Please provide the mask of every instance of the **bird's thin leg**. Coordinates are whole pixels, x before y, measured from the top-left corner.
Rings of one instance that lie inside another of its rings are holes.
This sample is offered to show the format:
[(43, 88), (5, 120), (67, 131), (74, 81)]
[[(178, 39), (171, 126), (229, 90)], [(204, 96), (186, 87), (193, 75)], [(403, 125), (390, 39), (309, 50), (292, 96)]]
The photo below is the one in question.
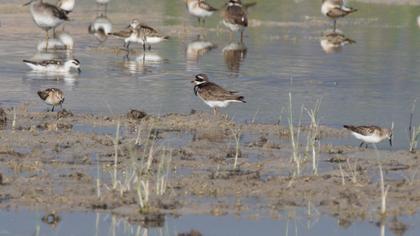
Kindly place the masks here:
[(336, 30), (336, 19), (334, 19), (333, 22), (333, 31), (335, 34)]
[(240, 42), (243, 43), (243, 31), (241, 31), (240, 38)]
[(146, 51), (146, 43), (144, 41), (143, 46), (143, 51)]
[(151, 44), (149, 44), (148, 49), (150, 51), (152, 47), (151, 48)]
[(213, 115), (216, 116), (217, 114), (217, 108), (215, 107), (213, 107)]
[(368, 148), (368, 144), (367, 142), (365, 148), (367, 149)]
[(48, 49), (48, 45), (49, 37), (48, 30), (46, 30), (46, 46), (45, 50), (47, 51)]
[(130, 42), (128, 42), (126, 46), (126, 49), (129, 51)]
[(54, 106), (53, 104), (51, 112), (54, 112)]
[(198, 22), (199, 27), (200, 26), (201, 20), (201, 18), (199, 17), (197, 18)]
[(360, 146), (359, 147), (361, 148), (363, 146), (364, 142), (361, 142)]

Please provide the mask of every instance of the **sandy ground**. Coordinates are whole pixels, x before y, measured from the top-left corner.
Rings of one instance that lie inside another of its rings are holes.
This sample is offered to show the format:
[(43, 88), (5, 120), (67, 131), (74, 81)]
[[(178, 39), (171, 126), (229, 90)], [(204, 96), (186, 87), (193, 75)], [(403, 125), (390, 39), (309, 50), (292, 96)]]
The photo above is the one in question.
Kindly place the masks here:
[[(73, 210), (90, 211), (96, 210), (108, 212), (126, 217), (133, 222), (148, 224), (160, 224), (164, 214), (210, 214), (214, 215), (239, 214), (263, 215), (277, 217), (279, 211), (298, 207), (315, 209), (322, 214), (334, 215), (344, 227), (356, 220), (380, 220), (379, 209), (381, 201), (381, 194), (378, 163), (382, 164), (385, 177), (385, 185), (389, 187), (387, 202), (387, 216), (412, 215), (420, 205), (420, 182), (416, 175), (419, 168), (418, 155), (404, 151), (394, 151), (367, 149), (357, 147), (324, 145), (324, 140), (349, 135), (345, 130), (321, 127), (318, 137), (321, 142), (317, 175), (312, 174), (312, 160), (309, 154), (305, 155), (305, 145), (300, 146), (302, 173), (296, 176), (296, 165), (291, 160), (291, 148), (288, 128), (272, 124), (237, 124), (222, 115), (215, 117), (207, 113), (179, 114), (168, 114), (160, 117), (150, 116), (138, 111), (132, 111), (120, 116), (106, 117), (88, 114), (73, 114), (69, 112), (29, 112), (26, 106), (14, 110), (7, 108), (0, 118), (7, 119), (0, 133), (0, 207), (8, 209), (26, 208), (56, 212)], [(139, 205), (138, 188), (142, 189), (149, 182), (149, 200), (143, 209)], [(233, 169), (236, 144), (234, 136), (239, 130), (240, 138), (238, 169)], [(166, 176), (163, 191), (159, 192), (157, 182), (161, 176)], [(118, 122), (120, 126), (118, 143), (115, 138)], [(115, 149), (118, 153), (117, 166), (114, 166)], [(113, 181), (112, 174), (115, 170), (118, 176)], [(301, 135), (306, 138), (306, 131)]]

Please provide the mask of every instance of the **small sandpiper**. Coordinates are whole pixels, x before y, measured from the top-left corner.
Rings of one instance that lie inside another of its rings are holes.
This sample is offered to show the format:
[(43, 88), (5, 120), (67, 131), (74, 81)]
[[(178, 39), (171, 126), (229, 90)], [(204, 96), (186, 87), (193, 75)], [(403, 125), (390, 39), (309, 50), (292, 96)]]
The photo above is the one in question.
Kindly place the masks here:
[(47, 104), (52, 106), (51, 112), (52, 111), (53, 113), (55, 106), (61, 105), (61, 107), (64, 101), (64, 95), (62, 91), (60, 89), (56, 88), (46, 88), (48, 89), (38, 91), (37, 93), (42, 100)]
[(384, 139), (388, 139), (389, 141), (390, 146), (392, 146), (392, 127), (391, 129), (387, 128), (382, 128), (374, 125), (362, 126), (344, 125), (344, 129), (345, 128), (351, 131), (352, 135), (356, 138), (362, 141), (360, 145), (361, 148), (365, 143), (367, 149), (368, 143), (373, 143), (375, 144), (380, 142), (384, 140)]
[(205, 18), (213, 15), (214, 12), (219, 10), (211, 6), (204, 0), (185, 0), (186, 2), (187, 8), (190, 14), (196, 17), (197, 17), (199, 25), (201, 22), (205, 23)]
[(333, 28), (334, 33), (336, 30), (336, 22), (337, 18), (345, 17), (347, 15), (356, 11), (357, 11), (357, 9), (351, 8), (345, 6), (343, 0), (324, 0), (322, 1), (321, 10), (322, 14), (332, 19), (334, 23)]
[(151, 44), (155, 44), (163, 41), (169, 39), (169, 36), (165, 36), (160, 33), (156, 30), (151, 27), (141, 23), (138, 19), (133, 19), (130, 24), (127, 28), (121, 31), (113, 33), (108, 34), (115, 36), (124, 40), (124, 46), (128, 51), (130, 43), (134, 42), (139, 43), (143, 45), (143, 50), (146, 50), (146, 44), (149, 44), (148, 49), (151, 50)]
[(59, 0), (57, 3), (57, 7), (59, 7), (61, 9), (67, 14), (71, 13), (75, 5), (75, 0)]
[(194, 94), (203, 100), (204, 104), (205, 103), (213, 109), (214, 115), (217, 115), (217, 107), (224, 107), (228, 106), (232, 102), (239, 102), (246, 103), (243, 96), (238, 96), (236, 91), (231, 91), (227, 90), (216, 84), (208, 80), (208, 75), (200, 73), (195, 76), (195, 79), (190, 82), (195, 84), (194, 89)]
[(80, 66), (80, 62), (76, 59), (72, 59), (63, 63), (63, 61), (57, 60), (46, 60), (38, 62), (35, 61), (23, 60), (24, 63), (29, 66), (32, 70), (44, 72), (66, 73), (67, 73), (73, 68), (78, 69), (76, 70), (80, 73), (81, 71)]
[(227, 27), (232, 31), (235, 32), (240, 31), (241, 35), (241, 43), (243, 40), (243, 33), (244, 29), (248, 26), (247, 12), (246, 7), (242, 5), (241, 0), (229, 0), (229, 1), (223, 12), (223, 24)]
[(49, 29), (54, 29), (65, 21), (69, 20), (64, 10), (61, 9), (54, 5), (48, 3), (44, 3), (43, 0), (31, 0), (27, 3), (23, 5), (25, 6), (30, 4), (30, 11), (34, 22), (41, 28), (46, 31), (46, 41), (49, 38), (48, 33)]
[[(169, 39), (169, 36), (162, 35), (160, 32), (153, 28), (144, 24), (138, 23), (136, 27), (134, 28), (138, 31), (136, 33), (138, 38), (138, 42), (140, 42), (143, 46), (143, 50), (146, 50), (146, 44), (148, 44), (148, 50), (151, 50), (151, 44), (156, 44)], [(139, 22), (138, 19), (137, 22)]]

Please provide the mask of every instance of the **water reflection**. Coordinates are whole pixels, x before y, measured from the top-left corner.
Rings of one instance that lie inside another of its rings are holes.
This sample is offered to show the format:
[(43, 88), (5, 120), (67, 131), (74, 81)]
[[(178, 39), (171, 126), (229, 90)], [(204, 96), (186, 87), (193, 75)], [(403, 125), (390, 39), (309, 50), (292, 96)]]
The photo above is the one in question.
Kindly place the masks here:
[(333, 32), (329, 31), (331, 32), (325, 32), (321, 38), (320, 39), (320, 44), (324, 52), (328, 54), (340, 52), (345, 45), (356, 43), (355, 41), (347, 37), (342, 33), (337, 31)]
[(193, 41), (188, 44), (186, 52), (188, 62), (198, 62), (199, 58), (201, 57), (209, 52), (213, 49), (217, 48), (217, 45), (207, 40), (203, 39), (202, 40), (203, 36), (198, 35), (196, 40)]
[(74, 41), (72, 37), (69, 33), (62, 31), (64, 32), (57, 33), (53, 38), (45, 39), (44, 39), (37, 44), (37, 49), (38, 51), (59, 50), (73, 50), (74, 45)]
[(108, 33), (112, 32), (112, 24), (111, 22), (105, 14), (105, 12), (97, 16), (93, 22), (89, 25), (88, 30), (89, 33), (95, 36), (95, 37), (100, 43), (101, 44), (106, 41), (108, 37)]
[(136, 52), (138, 51), (131, 51), (131, 52), (127, 54), (124, 58), (123, 66), (132, 74), (150, 74), (160, 67), (161, 63), (166, 62), (168, 61), (164, 59), (160, 56), (160, 55), (154, 52), (149, 51), (143, 52), (145, 51)]
[(230, 72), (239, 73), (241, 63), (243, 62), (245, 58), (247, 53), (247, 49), (246, 45), (242, 42), (231, 42), (231, 43), (224, 47), (222, 51), (223, 51), (224, 59), (227, 68)]

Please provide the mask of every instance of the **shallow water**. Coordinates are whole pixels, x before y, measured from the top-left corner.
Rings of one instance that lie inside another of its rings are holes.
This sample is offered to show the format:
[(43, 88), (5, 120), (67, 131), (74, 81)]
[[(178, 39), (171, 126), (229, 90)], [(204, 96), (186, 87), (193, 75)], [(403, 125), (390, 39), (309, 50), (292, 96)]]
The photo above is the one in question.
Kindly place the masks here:
[[(172, 112), (188, 112), (192, 109), (209, 110), (201, 101), (194, 96), (189, 81), (195, 73), (206, 72), (212, 80), (226, 87), (240, 91), (246, 98), (248, 104), (234, 104), (223, 111), (242, 121), (254, 119), (263, 122), (276, 122), (282, 113), (282, 123), (287, 123), (288, 92), (292, 92), (296, 118), (302, 104), (311, 107), (317, 99), (322, 99), (320, 118), (322, 124), (338, 127), (345, 123), (390, 126), (395, 121), (394, 143), (396, 148), (405, 148), (407, 144), (407, 132), (409, 113), (412, 102), (418, 96), (420, 87), (420, 36), (416, 21), (418, 7), (351, 3), (360, 11), (338, 22), (338, 28), (357, 43), (345, 46), (337, 53), (327, 53), (322, 50), (319, 36), (331, 27), (331, 23), (320, 15), (318, 1), (263, 1), (249, 11), (251, 22), (243, 45), (229, 41), (229, 34), (219, 23), (219, 18), (214, 16), (207, 22), (208, 30), (188, 27), (197, 23), (187, 15), (183, 5), (168, 1), (135, 1), (122, 0), (111, 2), (106, 15), (114, 30), (121, 29), (135, 16), (172, 36), (171, 40), (156, 46), (144, 55), (138, 45), (132, 45), (137, 50), (125, 58), (125, 52), (116, 50), (122, 43), (116, 39), (109, 39), (101, 44), (94, 36), (87, 33), (89, 24), (104, 12), (91, 1), (80, 2), (71, 18), (75, 20), (66, 25), (65, 30), (72, 37), (75, 44), (73, 54), (50, 50), (48, 55), (37, 50), (37, 44), (44, 38), (44, 33), (33, 24), (27, 10), (16, 5), (17, 13), (3, 15), (0, 46), (1, 74), (0, 103), (8, 107), (28, 101), (36, 110), (42, 110), (46, 107), (36, 96), (36, 91), (42, 88), (53, 86), (64, 90), (66, 98), (65, 107), (75, 112), (124, 113), (132, 107), (156, 114)], [(50, 75), (32, 73), (20, 60), (34, 58), (64, 58), (68, 56), (78, 58), (82, 64), (82, 74)], [(207, 53), (194, 51), (198, 34), (202, 34), (202, 41), (214, 48)], [(6, 1), (3, 11), (15, 7), (12, 1)], [(420, 107), (416, 113), (415, 123), (420, 123)], [(357, 144), (356, 140), (348, 140), (345, 144)], [(215, 1), (214, 6), (221, 5), (221, 1)], [(143, 6), (150, 6), (150, 11), (146, 10)]]
[[(308, 217), (298, 211), (292, 210), (289, 212), (281, 212), (278, 216), (282, 220), (276, 219), (228, 215), (222, 216), (204, 216), (196, 215), (176, 217), (169, 216), (165, 218), (165, 223), (160, 227), (147, 228), (139, 225), (129, 223), (124, 219), (106, 214), (98, 213), (86, 213), (76, 212), (59, 214), (61, 220), (55, 225), (49, 225), (42, 222), (43, 212), (23, 211), (16, 212), (10, 211), (0, 211), (0, 235), (8, 235), (12, 236), (25, 235), (59, 235), (63, 236), (78, 235), (116, 235), (139, 236), (153, 236), (174, 235), (189, 232), (193, 229), (200, 232), (204, 235), (212, 236), (215, 235), (221, 236), (226, 235), (296, 235), (302, 236), (311, 235), (341, 235), (345, 236), (358, 235), (399, 235), (394, 231), (390, 229), (393, 227), (376, 225), (375, 223), (352, 222), (341, 222), (341, 227), (338, 223), (337, 219), (328, 216), (320, 218), (316, 216)], [(414, 224), (419, 221), (419, 216), (405, 217), (398, 220), (406, 224), (407, 228), (403, 235), (408, 236), (415, 236), (419, 229), (418, 225)]]

